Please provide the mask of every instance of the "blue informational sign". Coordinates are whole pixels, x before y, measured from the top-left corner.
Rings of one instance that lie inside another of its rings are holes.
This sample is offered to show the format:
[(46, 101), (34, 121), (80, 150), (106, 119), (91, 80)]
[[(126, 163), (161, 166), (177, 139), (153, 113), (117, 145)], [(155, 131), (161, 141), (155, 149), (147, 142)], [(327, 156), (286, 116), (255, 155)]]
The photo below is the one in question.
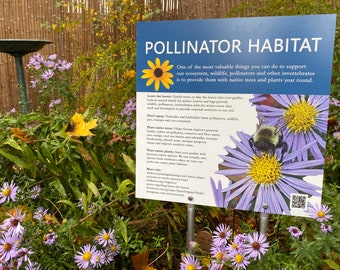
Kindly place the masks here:
[(206, 205), (280, 214), (306, 215), (307, 206), (321, 202), (324, 157), (336, 16), (335, 14), (320, 15), (175, 21), (143, 22), (137, 24), (137, 170), (136, 197)]

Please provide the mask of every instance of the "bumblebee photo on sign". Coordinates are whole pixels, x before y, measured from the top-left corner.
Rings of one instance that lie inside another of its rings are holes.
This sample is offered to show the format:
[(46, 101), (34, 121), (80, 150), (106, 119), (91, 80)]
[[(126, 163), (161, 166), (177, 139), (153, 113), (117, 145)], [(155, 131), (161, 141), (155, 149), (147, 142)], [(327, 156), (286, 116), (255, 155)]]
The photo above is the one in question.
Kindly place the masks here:
[(312, 176), (323, 176), (324, 153), (326, 144), (326, 138), (329, 98), (325, 96), (276, 95), (257, 95), (250, 101), (256, 108), (260, 122), (253, 136), (239, 130), (237, 138), (233, 138), (237, 147), (226, 146), (227, 154), (221, 157), (222, 161), (216, 174), (223, 175), (230, 180), (230, 184), (225, 188), (221, 188), (223, 180), (216, 183), (212, 176), (211, 181), (217, 207), (230, 207), (242, 210), (250, 210), (280, 214), (306, 210), (308, 205), (308, 199), (313, 197), (317, 198), (321, 197), (322, 178), (313, 179)]

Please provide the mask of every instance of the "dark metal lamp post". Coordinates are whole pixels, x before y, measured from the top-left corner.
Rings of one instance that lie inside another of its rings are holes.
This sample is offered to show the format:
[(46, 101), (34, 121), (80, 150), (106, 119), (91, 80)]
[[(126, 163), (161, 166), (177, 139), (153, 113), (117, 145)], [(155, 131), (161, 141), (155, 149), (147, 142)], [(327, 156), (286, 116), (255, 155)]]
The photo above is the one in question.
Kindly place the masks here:
[(0, 52), (7, 53), (11, 55), (15, 58), (16, 71), (19, 88), (19, 95), (20, 103), (22, 107), (22, 112), (25, 114), (29, 112), (28, 97), (23, 65), (22, 58), (26, 54), (38, 51), (46, 45), (52, 43), (51, 41), (43, 40), (16, 39), (0, 39)]

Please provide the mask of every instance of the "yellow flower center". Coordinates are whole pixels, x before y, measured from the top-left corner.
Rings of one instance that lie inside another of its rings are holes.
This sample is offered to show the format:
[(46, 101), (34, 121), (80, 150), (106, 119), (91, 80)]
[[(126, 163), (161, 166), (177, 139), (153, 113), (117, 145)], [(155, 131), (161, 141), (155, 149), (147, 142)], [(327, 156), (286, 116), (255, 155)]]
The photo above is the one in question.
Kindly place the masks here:
[(287, 124), (287, 128), (295, 133), (303, 132), (305, 133), (310, 130), (312, 129), (315, 124), (315, 119), (318, 112), (315, 107), (305, 101), (301, 101), (297, 103), (290, 106), (286, 111), (283, 117), (286, 121), (288, 125)]
[(5, 190), (4, 188), (2, 192), (5, 197), (8, 197), (10, 195), (11, 191), (12, 190), (8, 187), (5, 188)]
[(322, 211), (318, 211), (317, 214), (317, 215), (319, 218), (323, 218), (325, 215), (326, 214)]
[(108, 240), (110, 236), (109, 234), (105, 233), (103, 236), (103, 240)]
[(92, 256), (91, 252), (87, 251), (85, 251), (83, 255), (83, 260), (88, 261), (90, 260)]
[(235, 257), (235, 262), (238, 263), (242, 263), (244, 259), (242, 254), (237, 254)]
[(238, 249), (238, 245), (236, 243), (232, 243), (232, 248), (234, 249)]
[(7, 251), (11, 250), (12, 246), (10, 243), (5, 243), (3, 246), (3, 250), (6, 251)]
[(189, 264), (187, 267), (187, 270), (195, 270), (196, 269), (194, 265), (193, 264)]
[(265, 154), (261, 156), (255, 156), (250, 165), (250, 168), (248, 173), (247, 173), (252, 179), (255, 183), (259, 184), (272, 185), (277, 183), (279, 178), (281, 177), (281, 163), (277, 161), (276, 156), (276, 155), (272, 156), (269, 154)]
[(114, 245), (112, 245), (110, 249), (112, 250), (110, 251), (115, 251), (116, 250), (116, 246)]
[(218, 252), (216, 256), (216, 259), (220, 261), (221, 260), (223, 259), (223, 253), (222, 252)]

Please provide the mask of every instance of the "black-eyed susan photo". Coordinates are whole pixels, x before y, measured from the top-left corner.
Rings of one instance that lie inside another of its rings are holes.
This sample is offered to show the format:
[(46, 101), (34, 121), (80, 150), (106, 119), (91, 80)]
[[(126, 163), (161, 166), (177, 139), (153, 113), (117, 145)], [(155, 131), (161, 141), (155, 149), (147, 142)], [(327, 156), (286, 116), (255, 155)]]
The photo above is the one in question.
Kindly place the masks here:
[(160, 89), (161, 83), (166, 89), (170, 89), (170, 85), (174, 84), (173, 80), (170, 78), (173, 78), (173, 73), (169, 72), (173, 67), (174, 66), (169, 64), (169, 60), (166, 60), (162, 63), (160, 59), (158, 58), (157, 57), (153, 63), (151, 60), (146, 61), (149, 67), (149, 69), (144, 69), (142, 70), (143, 74), (141, 77), (143, 79), (147, 79), (146, 84), (147, 87), (151, 86), (153, 83), (155, 91), (157, 91)]

